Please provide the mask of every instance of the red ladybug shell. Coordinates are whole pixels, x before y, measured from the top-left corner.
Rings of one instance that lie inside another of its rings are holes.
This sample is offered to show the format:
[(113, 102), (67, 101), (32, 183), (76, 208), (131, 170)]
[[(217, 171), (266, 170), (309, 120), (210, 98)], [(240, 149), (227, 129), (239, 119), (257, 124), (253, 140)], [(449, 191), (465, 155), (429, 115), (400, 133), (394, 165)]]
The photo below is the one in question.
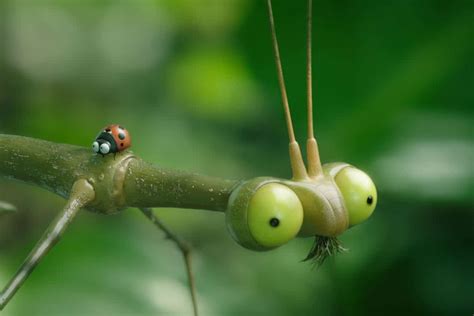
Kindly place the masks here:
[(117, 152), (123, 151), (131, 146), (131, 138), (129, 132), (123, 127), (117, 124), (113, 124), (105, 127), (103, 131), (111, 134), (113, 137), (115, 141), (117, 149)]

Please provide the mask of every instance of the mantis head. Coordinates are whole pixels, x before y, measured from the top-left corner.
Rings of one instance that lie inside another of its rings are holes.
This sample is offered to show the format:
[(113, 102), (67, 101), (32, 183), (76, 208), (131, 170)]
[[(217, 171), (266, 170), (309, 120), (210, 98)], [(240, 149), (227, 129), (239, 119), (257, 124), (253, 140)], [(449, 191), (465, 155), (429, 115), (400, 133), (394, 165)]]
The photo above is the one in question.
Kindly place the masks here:
[(289, 137), (289, 151), (291, 167), (293, 176), (291, 180), (285, 180), (273, 178), (257, 178), (241, 183), (233, 192), (230, 198), (226, 218), (227, 225), (232, 236), (240, 245), (253, 250), (269, 250), (281, 246), (296, 237), (316, 236), (316, 241), (307, 258), (315, 258), (320, 264), (329, 255), (341, 248), (335, 238), (351, 227), (361, 223), (370, 217), (376, 207), (377, 193), (374, 183), (366, 173), (346, 163), (332, 163), (321, 165), (318, 146), (314, 136), (313, 125), (311, 67), (311, 21), (312, 1), (308, 0), (307, 76), (308, 114), (307, 159), (307, 168), (302, 157), (300, 148), (295, 138), (285, 86), (273, 18), (271, 1), (267, 0), (275, 59)]
[(234, 190), (229, 201), (229, 207), (226, 213), (227, 225), (234, 239), (240, 244), (247, 248), (254, 250), (269, 250), (281, 246), (296, 237), (308, 237), (317, 236), (331, 238), (335, 238), (348, 229), (367, 220), (372, 214), (376, 206), (377, 200), (377, 193), (374, 183), (366, 173), (346, 163), (330, 163), (322, 166), (322, 173), (314, 178), (307, 178), (303, 180), (287, 180), (263, 177), (244, 182)]

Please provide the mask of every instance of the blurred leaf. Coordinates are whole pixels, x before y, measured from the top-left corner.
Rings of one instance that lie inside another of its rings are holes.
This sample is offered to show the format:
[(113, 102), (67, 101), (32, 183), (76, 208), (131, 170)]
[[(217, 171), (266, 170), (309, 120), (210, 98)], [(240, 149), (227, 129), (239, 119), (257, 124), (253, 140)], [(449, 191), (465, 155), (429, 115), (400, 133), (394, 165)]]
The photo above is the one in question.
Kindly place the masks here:
[[(373, 87), (373, 92), (350, 113), (338, 121), (337, 128), (330, 132), (329, 136), (333, 144), (341, 147), (344, 153), (357, 156), (361, 154), (366, 158), (366, 154), (378, 146), (376, 140), (390, 129), (396, 127), (392, 125), (407, 108), (413, 107), (415, 102), (425, 94), (437, 89), (439, 84), (455, 70), (464, 64), (465, 58), (474, 52), (474, 29), (470, 28), (474, 15), (469, 11), (446, 26), (442, 30), (435, 38), (422, 43), (414, 49), (412, 53), (401, 61), (393, 61), (400, 63), (395, 72), (387, 75), (386, 79), (380, 82), (379, 86)], [(363, 122), (370, 122), (370, 124), (363, 124)]]
[(230, 120), (241, 120), (248, 116), (255, 115), (255, 107), (259, 104), (257, 87), (239, 56), (229, 51), (218, 49), (192, 51), (188, 54), (177, 59), (176, 63), (171, 66), (171, 73), (168, 84), (174, 98), (184, 105), (190, 112), (207, 119)]

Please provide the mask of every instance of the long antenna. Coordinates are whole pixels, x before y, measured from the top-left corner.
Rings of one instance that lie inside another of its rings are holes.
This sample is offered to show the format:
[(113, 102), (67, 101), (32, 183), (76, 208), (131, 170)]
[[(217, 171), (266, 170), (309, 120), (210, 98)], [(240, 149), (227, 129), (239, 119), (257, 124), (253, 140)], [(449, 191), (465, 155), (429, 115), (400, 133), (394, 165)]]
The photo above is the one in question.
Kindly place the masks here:
[(307, 138), (309, 139), (314, 138), (313, 123), (313, 111), (312, 88), (312, 0), (308, 0), (307, 17), (307, 74), (306, 72), (307, 78), (307, 107), (308, 113), (307, 111), (308, 118), (307, 116), (308, 124), (308, 131), (307, 129), (308, 134)]
[(307, 75), (306, 73), (307, 81), (307, 110), (308, 121), (307, 150), (308, 172), (309, 176), (313, 178), (317, 177), (322, 174), (322, 169), (317, 142), (314, 136), (313, 121), (313, 108), (312, 85), (312, 0), (308, 0), (307, 30)]
[(294, 180), (299, 180), (307, 178), (307, 174), (306, 170), (299, 146), (295, 138), (288, 99), (284, 79), (276, 34), (273, 15), (271, 0), (267, 0), (267, 4), (271, 31), (274, 54), (275, 61), (277, 69), (278, 78), (282, 100), (289, 137), (289, 147), (290, 161)]

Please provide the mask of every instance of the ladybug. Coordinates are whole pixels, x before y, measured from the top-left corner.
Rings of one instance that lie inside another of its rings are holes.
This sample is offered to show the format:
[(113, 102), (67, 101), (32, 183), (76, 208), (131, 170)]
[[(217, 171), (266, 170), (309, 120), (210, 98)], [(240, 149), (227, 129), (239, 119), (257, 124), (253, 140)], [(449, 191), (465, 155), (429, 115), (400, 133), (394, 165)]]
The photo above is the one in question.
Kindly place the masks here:
[(111, 153), (115, 154), (124, 150), (131, 146), (131, 138), (129, 133), (126, 129), (119, 125), (113, 124), (105, 127), (99, 134), (91, 146), (94, 152), (102, 155), (103, 156)]

